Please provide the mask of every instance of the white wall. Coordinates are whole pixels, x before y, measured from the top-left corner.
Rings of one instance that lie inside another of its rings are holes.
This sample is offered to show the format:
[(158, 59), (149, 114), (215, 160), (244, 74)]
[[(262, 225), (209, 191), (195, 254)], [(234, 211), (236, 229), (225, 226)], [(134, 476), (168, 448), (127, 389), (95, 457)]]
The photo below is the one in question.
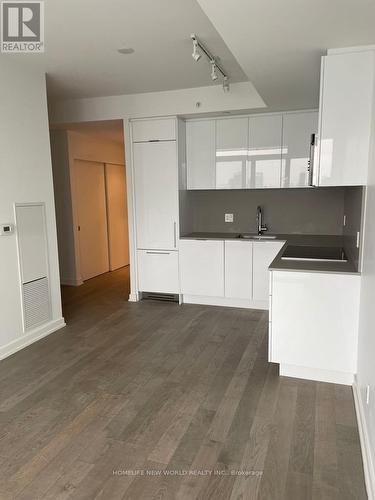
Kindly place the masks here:
[(53, 165), (57, 223), (59, 247), (60, 269), (61, 283), (67, 285), (79, 285), (83, 283), (80, 268), (79, 239), (77, 231), (78, 221), (75, 197), (74, 172), (74, 160), (80, 160), (93, 161), (103, 163), (111, 163), (123, 165), (125, 161), (124, 154), (124, 144), (110, 140), (105, 136), (100, 136), (100, 131), (92, 132), (87, 131), (81, 132), (74, 130), (51, 130), (52, 165)]
[[(366, 200), (365, 225), (363, 248), (361, 294), (358, 357), (357, 388), (359, 392), (359, 406), (361, 411), (360, 425), (364, 434), (364, 439), (367, 444), (364, 463), (369, 499), (375, 498), (375, 370), (375, 252), (375, 102), (373, 107), (372, 152), (372, 161), (370, 165)], [(367, 386), (371, 387), (369, 404), (366, 403), (366, 394)]]
[(46, 333), (63, 325), (61, 306), (55, 214), (49, 140), (47, 108), (44, 74), (24, 69), (18, 62), (0, 55), (0, 222), (14, 222), (14, 202), (45, 202), (46, 208), (50, 273), (50, 284), (52, 295), (52, 312), (53, 320), (48, 327), (24, 335), (22, 327), (22, 314), (19, 269), (16, 238), (15, 234), (0, 239), (0, 358), (5, 356)]
[[(50, 119), (52, 123), (67, 123), (121, 119), (127, 117), (133, 118), (140, 117), (186, 115), (212, 112), (235, 111), (248, 110), (265, 107), (264, 102), (250, 82), (232, 84), (230, 92), (224, 93), (221, 85), (214, 85), (206, 87), (159, 92), (71, 100), (52, 103), (50, 107)], [(197, 108), (197, 103), (201, 104)]]
[(52, 124), (64, 124), (95, 121), (122, 119), (124, 123), (127, 187), (129, 227), (129, 237), (130, 277), (131, 291), (130, 300), (137, 300), (136, 287), (136, 262), (135, 233), (133, 203), (133, 183), (131, 167), (131, 148), (129, 118), (182, 115), (189, 116), (205, 113), (221, 113), (227, 111), (243, 111), (266, 107), (264, 102), (254, 87), (250, 82), (231, 84), (229, 93), (224, 93), (221, 85), (214, 85), (203, 87), (170, 91), (72, 100), (50, 103), (50, 120)]

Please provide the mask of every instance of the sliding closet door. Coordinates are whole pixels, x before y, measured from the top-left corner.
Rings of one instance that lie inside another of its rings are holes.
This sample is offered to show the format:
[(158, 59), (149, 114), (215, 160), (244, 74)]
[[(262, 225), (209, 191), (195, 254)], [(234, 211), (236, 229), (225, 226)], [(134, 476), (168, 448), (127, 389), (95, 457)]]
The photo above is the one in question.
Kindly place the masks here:
[(110, 270), (112, 271), (120, 268), (129, 265), (129, 252), (128, 229), (127, 203), (126, 186), (125, 166), (116, 164), (106, 164), (106, 182), (107, 204), (108, 226), (109, 257), (110, 263)]
[(109, 271), (108, 233), (107, 228), (106, 196), (105, 185), (105, 175), (104, 164), (95, 162), (87, 161), (75, 160), (74, 168), (75, 192), (76, 207), (77, 211), (80, 254), (81, 275), (83, 280), (86, 280)]

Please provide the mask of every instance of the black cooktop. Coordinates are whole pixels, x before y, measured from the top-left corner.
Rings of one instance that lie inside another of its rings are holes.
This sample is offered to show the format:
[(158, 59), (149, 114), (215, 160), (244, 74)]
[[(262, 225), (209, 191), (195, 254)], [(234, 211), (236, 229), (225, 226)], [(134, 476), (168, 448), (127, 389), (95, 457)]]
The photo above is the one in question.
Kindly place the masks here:
[(336, 261), (347, 262), (347, 258), (344, 249), (341, 247), (326, 247), (304, 246), (288, 246), (282, 255), (282, 259), (299, 260), (313, 260), (332, 261)]

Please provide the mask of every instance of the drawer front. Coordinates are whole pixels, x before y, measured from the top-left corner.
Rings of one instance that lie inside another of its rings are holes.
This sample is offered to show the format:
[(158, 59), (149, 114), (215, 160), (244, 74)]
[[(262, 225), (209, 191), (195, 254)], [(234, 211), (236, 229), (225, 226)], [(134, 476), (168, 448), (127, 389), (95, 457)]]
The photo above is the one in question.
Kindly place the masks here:
[(170, 140), (176, 140), (176, 123), (174, 118), (169, 118), (167, 119), (146, 120), (136, 121), (132, 122), (132, 138), (133, 142), (163, 141)]
[(148, 292), (155, 292), (179, 294), (179, 288), (178, 251), (138, 250), (137, 254), (138, 260), (138, 285), (139, 291)]

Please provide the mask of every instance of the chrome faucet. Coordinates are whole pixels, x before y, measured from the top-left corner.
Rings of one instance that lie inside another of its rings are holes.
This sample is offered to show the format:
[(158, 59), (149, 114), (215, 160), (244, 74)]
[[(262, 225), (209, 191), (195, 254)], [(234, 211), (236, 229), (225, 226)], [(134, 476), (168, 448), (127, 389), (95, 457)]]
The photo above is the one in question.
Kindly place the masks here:
[(264, 223), (263, 225), (262, 216), (262, 210), (261, 206), (258, 206), (257, 209), (257, 232), (260, 237), (263, 233), (264, 232), (268, 230), (267, 226)]

